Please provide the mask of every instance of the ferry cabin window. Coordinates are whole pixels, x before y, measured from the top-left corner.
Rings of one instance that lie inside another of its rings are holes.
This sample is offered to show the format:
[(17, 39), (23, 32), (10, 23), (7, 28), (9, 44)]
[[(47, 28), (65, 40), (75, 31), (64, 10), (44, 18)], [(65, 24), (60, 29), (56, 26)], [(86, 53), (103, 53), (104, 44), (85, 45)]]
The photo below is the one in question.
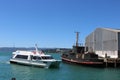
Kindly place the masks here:
[(42, 59), (53, 59), (53, 57), (49, 56), (43, 56)]
[(18, 55), (14, 58), (26, 59), (29, 57), (25, 55)]
[(37, 56), (33, 56), (33, 58), (31, 59), (36, 60), (41, 60), (41, 58)]

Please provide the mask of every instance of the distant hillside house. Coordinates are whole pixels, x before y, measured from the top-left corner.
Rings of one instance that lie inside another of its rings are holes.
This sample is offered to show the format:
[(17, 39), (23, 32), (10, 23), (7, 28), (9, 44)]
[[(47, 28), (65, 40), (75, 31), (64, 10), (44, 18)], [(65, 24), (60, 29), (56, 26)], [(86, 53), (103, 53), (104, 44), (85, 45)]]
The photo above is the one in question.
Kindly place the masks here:
[(90, 52), (94, 52), (100, 56), (101, 57), (105, 57), (105, 55), (106, 53), (108, 57), (113, 58), (120, 58), (120, 29), (116, 29), (102, 28), (97, 28), (97, 29), (87, 36), (86, 39), (85, 45), (86, 47), (86, 51)]

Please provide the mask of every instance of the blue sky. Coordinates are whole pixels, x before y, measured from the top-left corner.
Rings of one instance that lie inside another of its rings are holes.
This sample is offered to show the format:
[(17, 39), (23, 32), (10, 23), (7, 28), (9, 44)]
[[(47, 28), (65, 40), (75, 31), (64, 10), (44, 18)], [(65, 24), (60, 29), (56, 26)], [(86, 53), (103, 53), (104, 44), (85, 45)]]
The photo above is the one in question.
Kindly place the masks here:
[(74, 32), (78, 31), (80, 34), (79, 38), (79, 42), (84, 42), (86, 36), (97, 28), (100, 27), (120, 29), (120, 0), (0, 0), (0, 47), (14, 47), (12, 46), (21, 47), (32, 47), (37, 43), (39, 47), (55, 48), (56, 47), (67, 48), (71, 48), (72, 46), (75, 42), (76, 35)]

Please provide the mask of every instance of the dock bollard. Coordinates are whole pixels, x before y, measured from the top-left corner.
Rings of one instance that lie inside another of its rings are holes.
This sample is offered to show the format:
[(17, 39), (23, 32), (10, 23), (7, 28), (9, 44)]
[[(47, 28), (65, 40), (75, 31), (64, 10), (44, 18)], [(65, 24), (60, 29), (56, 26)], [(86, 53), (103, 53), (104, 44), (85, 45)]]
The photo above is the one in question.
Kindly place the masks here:
[(16, 78), (12, 78), (11, 80), (16, 80)]

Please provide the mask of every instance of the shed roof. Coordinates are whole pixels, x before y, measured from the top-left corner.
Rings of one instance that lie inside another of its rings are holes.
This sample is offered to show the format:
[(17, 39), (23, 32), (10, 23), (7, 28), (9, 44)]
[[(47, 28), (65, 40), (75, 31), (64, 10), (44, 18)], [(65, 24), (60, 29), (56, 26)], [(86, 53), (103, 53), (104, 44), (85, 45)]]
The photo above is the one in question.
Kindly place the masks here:
[(108, 28), (100, 28), (103, 29), (116, 32), (120, 32), (120, 29), (116, 29)]

